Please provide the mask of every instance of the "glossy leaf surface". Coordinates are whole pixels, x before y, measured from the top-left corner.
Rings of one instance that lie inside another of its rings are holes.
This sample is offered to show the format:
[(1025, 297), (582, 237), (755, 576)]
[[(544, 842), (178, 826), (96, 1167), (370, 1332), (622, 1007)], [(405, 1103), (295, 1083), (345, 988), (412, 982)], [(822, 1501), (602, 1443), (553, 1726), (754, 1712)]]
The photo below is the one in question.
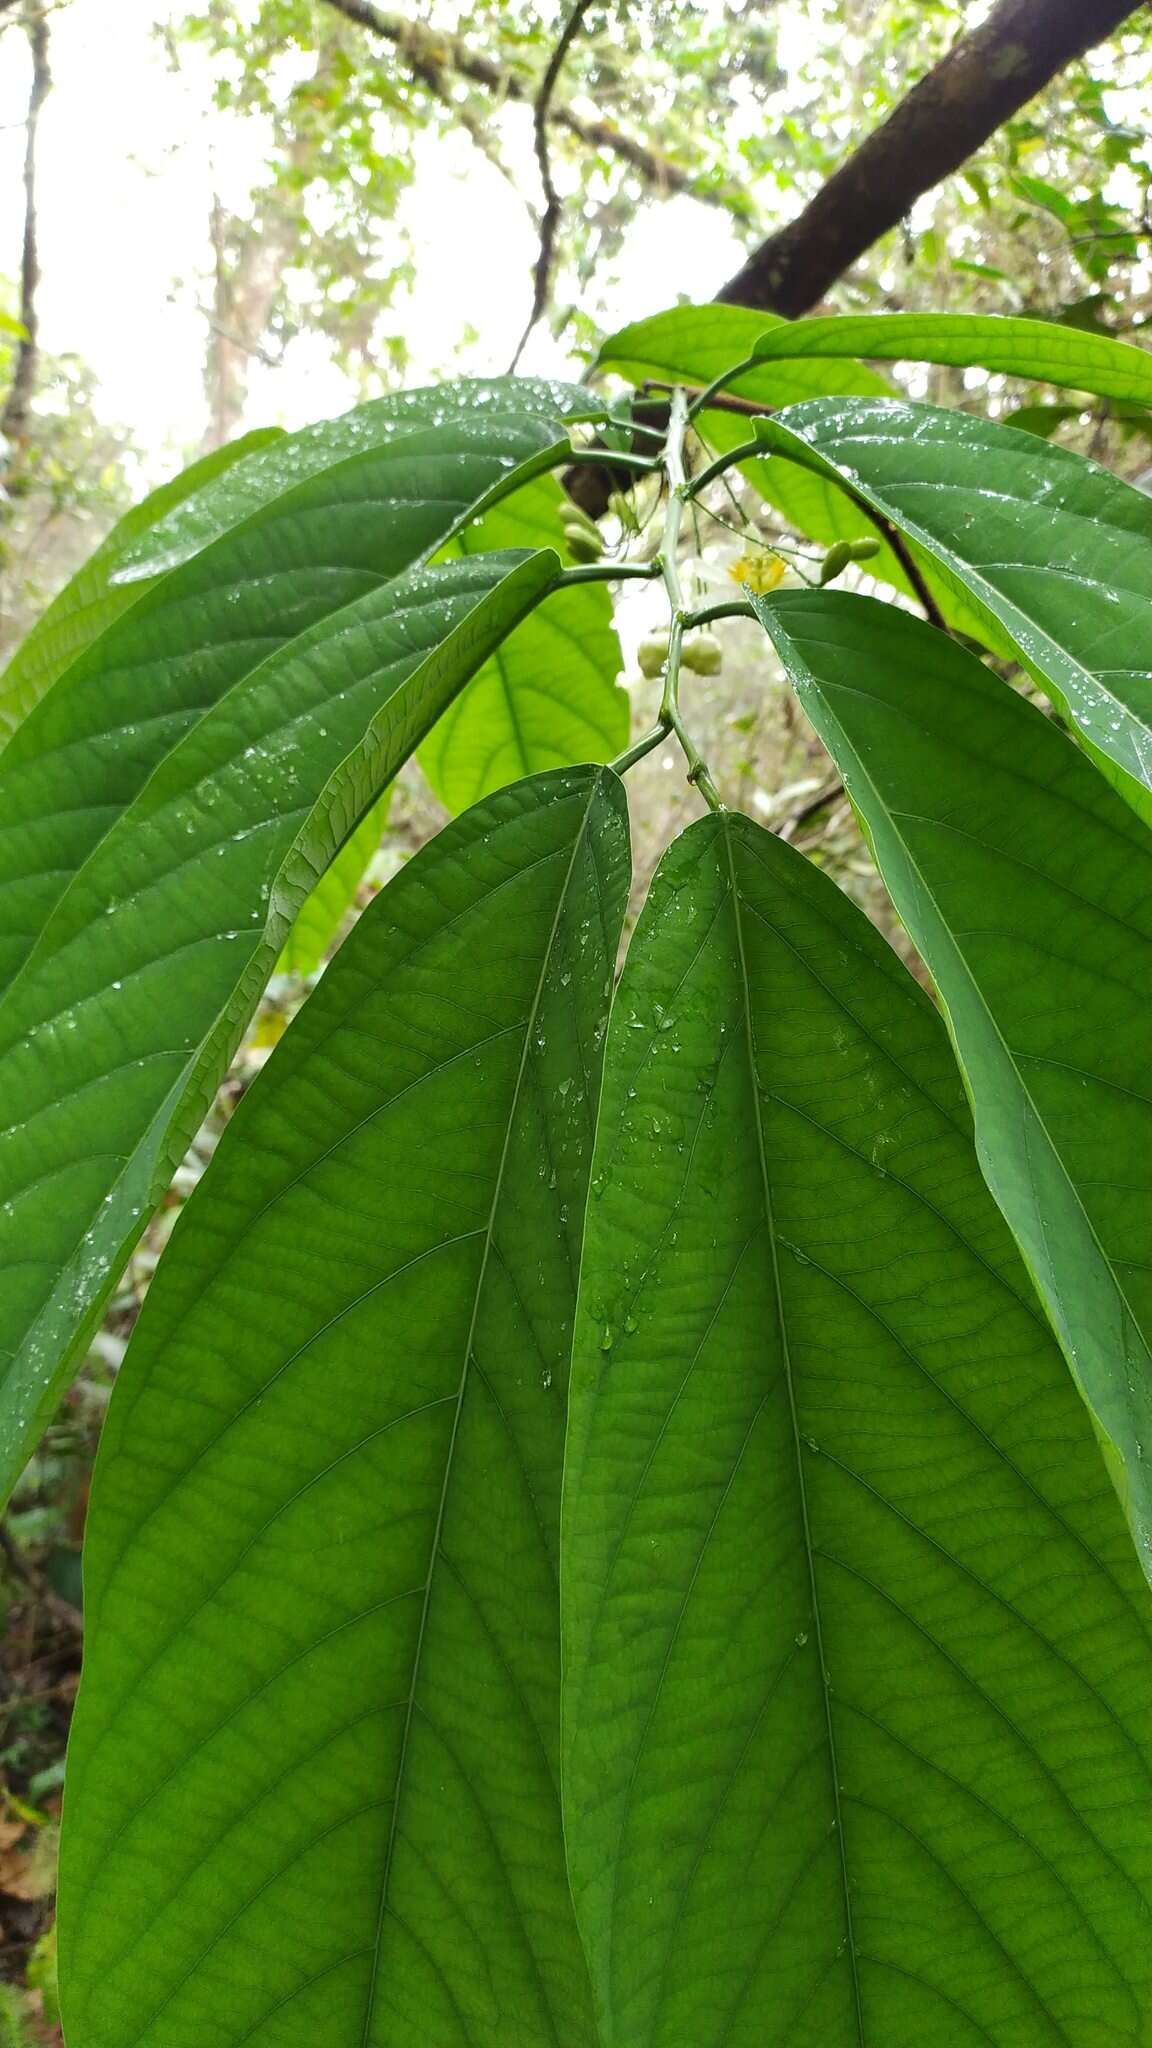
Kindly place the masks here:
[[(549, 460), (561, 431), (555, 419), (495, 417), (484, 410), (384, 436), (365, 453), (340, 460), (278, 498), (155, 585), (74, 663), (13, 737), (0, 759), (0, 988), (14, 973), (73, 876), (167, 754), (229, 690), (288, 642), (431, 553), (479, 503)], [(243, 467), (281, 453), (279, 444)], [(188, 503), (201, 508), (207, 492)]]
[(194, 463), (126, 513), (95, 552), (55, 598), (12, 657), (0, 679), (0, 741), (14, 730), (57, 678), (119, 615), (139, 600), (145, 584), (116, 584), (110, 579), (128, 551), (177, 506), (235, 464), (282, 437), (278, 429), (257, 430)]
[(564, 1872), (558, 1792), (559, 1700), (558, 1523), (568, 1350), (607, 1001), (628, 886), (627, 826), (619, 783), (590, 769), (517, 784), (466, 815), (417, 856), (367, 910), (239, 1110), (173, 1238), (126, 1359), (100, 1452), (86, 1560), (90, 1649), (70, 1756), (60, 1921), (66, 2026), (84, 2048), (431, 2048), (591, 2048), (588, 1990)]
[(1152, 814), (1152, 498), (1076, 454), (1031, 435), (973, 417), (930, 407), (865, 402), (795, 408), (771, 425), (782, 443), (844, 481), (897, 525), (996, 626), (1066, 714), (1097, 761), (1146, 818)]
[(901, 360), (982, 367), (990, 371), (1067, 386), (1087, 393), (1146, 406), (1152, 405), (1152, 354), (1125, 342), (1051, 322), (988, 315), (921, 313), (820, 317), (770, 325), (754, 347), (763, 362), (857, 358)]
[[(602, 417), (610, 409), (582, 387), (540, 379), (456, 380), (452, 383), (387, 395), (278, 439), (277, 444), (246, 461), (170, 513), (120, 559), (118, 574), (123, 578), (151, 576), (185, 562), (240, 523), (294, 492), (300, 484), (359, 456), (407, 441), (414, 461), (435, 460), (457, 429), (483, 423), (493, 441), (510, 428), (516, 434), (531, 420), (555, 440), (561, 422)], [(417, 437), (429, 432), (440, 438), (424, 446)]]
[(760, 615), (817, 730), (845, 778), (893, 901), (938, 986), (975, 1110), (976, 1136), (985, 1177), (1018, 1241), (1102, 1438), (1148, 1573), (1152, 1577), (1152, 1143), (1152, 838), (1067, 737), (972, 657), (930, 629), (871, 600), (827, 593), (757, 603)]
[[(611, 601), (605, 584), (589, 583), (555, 591), (514, 631), (459, 696), (420, 752), (421, 764), (434, 790), (451, 810), (460, 810), (509, 781), (557, 766), (610, 760), (628, 744), (629, 700), (615, 680), (624, 662), (613, 625)], [(443, 553), (458, 558), (493, 549), (550, 547), (563, 554), (561, 486), (551, 477), (539, 477), (462, 530)]]
[(564, 1496), (565, 1821), (577, 1908), (589, 1956), (603, 2048), (1096, 2048), (1144, 2043), (1150, 1990), (1152, 1655), (1147, 1597), (1084, 1413), (975, 1161), (962, 1091), (941, 1021), (858, 909), (800, 857), (745, 819), (720, 815), (693, 826), (666, 855), (632, 943), (612, 1017), (581, 1283)]
[[(556, 558), (488, 557), (408, 573), (318, 623), (236, 683), (186, 731), (83, 861), (0, 1006), (0, 1230), (6, 1279), (0, 1306), (0, 1475), (10, 1487), (60, 1392), (62, 1377), (130, 1246), (193, 1135), (277, 958), (297, 909), (358, 820), (477, 666), (553, 582)], [(20, 730), (5, 760), (63, 692), (63, 683)]]

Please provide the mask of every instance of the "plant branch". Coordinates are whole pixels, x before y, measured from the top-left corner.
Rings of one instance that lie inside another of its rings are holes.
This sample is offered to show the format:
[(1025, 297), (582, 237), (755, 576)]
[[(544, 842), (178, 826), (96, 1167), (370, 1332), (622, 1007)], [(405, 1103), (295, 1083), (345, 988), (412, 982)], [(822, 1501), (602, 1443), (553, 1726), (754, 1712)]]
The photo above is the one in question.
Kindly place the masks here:
[[(377, 7), (372, 0), (321, 0), (325, 4), (372, 35), (391, 44), (414, 77), (452, 112), (478, 140), (449, 87), (452, 76), (465, 79), (491, 94), (497, 103), (532, 103), (533, 93), (522, 75), (475, 50), (456, 37), (439, 34), (419, 22)], [(620, 131), (610, 120), (585, 119), (567, 104), (552, 102), (547, 117), (550, 125), (567, 133), (583, 147), (608, 154), (629, 165), (651, 189), (662, 195), (684, 193), (747, 219), (751, 211), (746, 197), (735, 187), (720, 188), (698, 177), (654, 147)]]
[(999, 0), (985, 21), (959, 41), (836, 171), (794, 221), (764, 240), (717, 296), (721, 301), (765, 310), (791, 318), (807, 312), (861, 255), (908, 214), (914, 202), (956, 170), (1067, 64), (1110, 35), (1135, 9), (1131, 0)]
[(556, 238), (563, 211), (563, 203), (553, 177), (548, 136), (549, 113), (554, 94), (566, 57), (582, 26), (592, 0), (576, 0), (551, 56), (533, 106), (534, 147), (545, 202), (539, 224), (539, 250), (534, 271), (532, 300), (528, 318), (509, 366), (509, 374), (515, 373), (527, 341), (547, 306), (555, 254)]
[(657, 722), (664, 730), (675, 734), (687, 761), (687, 780), (696, 787), (712, 810), (724, 808), (706, 763), (685, 724), (679, 708), (679, 686), (683, 637), (687, 617), (679, 571), (679, 550), (683, 513), (690, 494), (683, 451), (689, 424), (686, 394), (677, 388), (672, 395), (665, 458), (667, 501), (659, 562), (671, 608), (672, 616), (663, 690)]
[(40, 113), (51, 86), (48, 21), (43, 7), (31, 7), (25, 18), (32, 58), (32, 75), (25, 126), (25, 149), (23, 175), (24, 217), (21, 264), (19, 319), (24, 332), (17, 346), (13, 378), (0, 418), (0, 432), (10, 446), (5, 469), (9, 483), (21, 465), (27, 442), (31, 403), (35, 388), (39, 354), (37, 296), (40, 275), (37, 221), (37, 135)]

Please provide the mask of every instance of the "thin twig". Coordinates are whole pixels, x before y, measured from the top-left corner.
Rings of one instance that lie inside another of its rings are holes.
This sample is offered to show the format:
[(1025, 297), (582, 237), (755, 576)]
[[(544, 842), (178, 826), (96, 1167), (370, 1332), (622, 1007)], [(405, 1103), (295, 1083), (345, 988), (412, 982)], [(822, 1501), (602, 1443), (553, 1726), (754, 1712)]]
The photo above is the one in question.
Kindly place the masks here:
[(802, 805), (788, 814), (776, 831), (776, 837), (789, 842), (798, 830), (813, 816), (844, 792), (844, 784), (840, 778), (817, 792)]
[[(425, 25), (381, 8), (372, 0), (323, 0), (332, 9), (394, 47), (413, 75), (459, 114), (459, 104), (452, 99), (444, 74), (453, 73), (492, 94), (498, 104), (528, 102), (530, 93), (521, 74), (455, 37), (435, 33)], [(612, 121), (584, 118), (569, 105), (553, 104), (549, 117), (552, 125), (564, 128), (583, 147), (611, 155), (628, 164), (651, 188), (663, 195), (684, 193), (729, 212), (746, 222), (752, 219), (751, 201), (737, 187), (716, 185), (686, 169), (657, 149), (621, 132)]]
[(564, 63), (589, 11), (591, 0), (576, 0), (549, 61), (533, 109), (534, 146), (545, 203), (539, 226), (539, 249), (534, 272), (532, 303), (528, 319), (509, 367), (509, 375), (515, 372), (531, 333), (546, 309), (549, 297), (557, 233), (562, 215), (563, 203), (553, 178), (547, 128), (552, 98)]
[(0, 432), (10, 444), (8, 478), (18, 468), (27, 438), (30, 409), (35, 386), (38, 360), (38, 319), (36, 298), (40, 275), (38, 250), (36, 145), (39, 115), (52, 83), (49, 61), (49, 31), (45, 11), (38, 7), (27, 12), (26, 23), (32, 58), (32, 78), (25, 125), (24, 210), (19, 319), (24, 331), (17, 348), (13, 378), (0, 418)]

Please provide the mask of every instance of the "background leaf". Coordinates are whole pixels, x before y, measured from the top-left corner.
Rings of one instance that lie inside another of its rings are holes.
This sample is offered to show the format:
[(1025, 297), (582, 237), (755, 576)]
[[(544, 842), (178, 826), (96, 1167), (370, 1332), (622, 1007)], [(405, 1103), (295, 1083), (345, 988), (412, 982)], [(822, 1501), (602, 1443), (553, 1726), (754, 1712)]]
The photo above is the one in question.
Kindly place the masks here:
[(618, 782), (580, 770), (525, 782), (486, 801), (425, 848), (369, 907), (241, 1106), (172, 1240), (124, 1365), (101, 1450), (86, 1551), (90, 1644), (71, 1750), (60, 1928), (67, 2028), (90, 2048), (323, 2041), (328, 2048), (590, 2045), (588, 1987), (568, 1897), (559, 1816), (558, 1520), (568, 1349), (607, 1000), (628, 886), (627, 824)]
[[(749, 355), (763, 337), (778, 330), (790, 336), (798, 325), (746, 307), (711, 304), (674, 308), (620, 329), (602, 344), (596, 363), (597, 370), (609, 370), (638, 384), (648, 379), (704, 387)], [(879, 374), (859, 362), (805, 360), (800, 356), (747, 372), (739, 380), (739, 395), (761, 405), (782, 406), (833, 393), (872, 396), (889, 394), (892, 388)]]
[(1149, 990), (1152, 985), (1152, 843), (1147, 832), (1052, 723), (957, 646), (896, 610), (844, 594), (795, 594), (756, 606), (813, 724), (842, 772), (890, 893), (939, 990), (975, 1109), (977, 1143), (985, 1178), (1015, 1234), (1099, 1431), (1148, 1573), (1152, 1575), (1152, 1336), (1152, 1097), (1149, 1086)]
[(1039, 320), (974, 314), (918, 313), (823, 317), (770, 325), (756, 348), (763, 361), (859, 357), (984, 367), (990, 371), (1057, 384), (1105, 397), (1152, 406), (1152, 355), (1125, 342)]
[[(630, 715), (627, 694), (615, 681), (624, 661), (612, 622), (612, 605), (606, 585), (589, 583), (555, 591), (508, 638), (455, 701), (421, 750), (420, 762), (436, 794), (451, 810), (461, 809), (511, 780), (556, 766), (611, 759), (627, 745)], [(552, 477), (539, 477), (461, 530), (442, 553), (447, 559), (495, 549), (551, 547), (564, 553), (561, 512), (565, 498)]]
[(1083, 1412), (975, 1162), (962, 1093), (940, 1019), (865, 917), (797, 854), (731, 813), (697, 823), (666, 854), (630, 948), (611, 1023), (581, 1283), (564, 1498), (565, 1822), (578, 1912), (590, 1960), (603, 2048), (955, 2048), (968, 2041), (1139, 2048), (1147, 2029), (1152, 1843), (1144, 1823), (1152, 1758), (1152, 1647), (1145, 1590)]

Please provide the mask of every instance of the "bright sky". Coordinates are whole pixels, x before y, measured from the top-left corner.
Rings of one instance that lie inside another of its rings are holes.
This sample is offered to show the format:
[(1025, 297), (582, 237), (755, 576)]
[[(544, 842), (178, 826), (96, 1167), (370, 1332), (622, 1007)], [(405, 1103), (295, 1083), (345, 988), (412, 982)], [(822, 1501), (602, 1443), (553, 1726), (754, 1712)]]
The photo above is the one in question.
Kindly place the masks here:
[[(214, 184), (239, 205), (256, 170), (251, 141), (238, 140), (238, 125), (213, 112), (207, 63), (188, 51), (174, 74), (155, 29), (178, 9), (146, 0), (74, 0), (52, 15), (53, 89), (42, 116), (40, 158), (41, 329), (46, 351), (79, 354), (97, 374), (100, 410), (110, 422), (128, 422), (150, 472), (161, 473), (195, 448), (205, 423), (202, 387), (208, 264), (208, 208)], [(481, 332), (463, 367), (473, 374), (505, 370), (526, 315), (536, 241), (525, 210), (504, 180), (461, 138), (431, 141), (422, 152), (409, 215), (426, 253), (405, 323), (417, 382), (445, 365), (445, 340), (469, 321)], [(719, 214), (688, 199), (645, 209), (630, 242), (616, 314), (620, 323), (675, 298), (671, 279), (691, 275), (706, 298), (738, 262), (738, 247)], [(350, 403), (346, 382), (325, 362), (323, 344), (295, 343), (284, 368), (254, 374), (248, 425), (272, 422), (293, 426)], [(18, 204), (28, 72), (24, 39), (13, 27), (0, 38), (0, 274), (17, 275), (21, 224)], [(526, 371), (571, 368), (546, 333), (538, 335), (521, 363)], [(525, 179), (534, 177), (524, 117)]]

